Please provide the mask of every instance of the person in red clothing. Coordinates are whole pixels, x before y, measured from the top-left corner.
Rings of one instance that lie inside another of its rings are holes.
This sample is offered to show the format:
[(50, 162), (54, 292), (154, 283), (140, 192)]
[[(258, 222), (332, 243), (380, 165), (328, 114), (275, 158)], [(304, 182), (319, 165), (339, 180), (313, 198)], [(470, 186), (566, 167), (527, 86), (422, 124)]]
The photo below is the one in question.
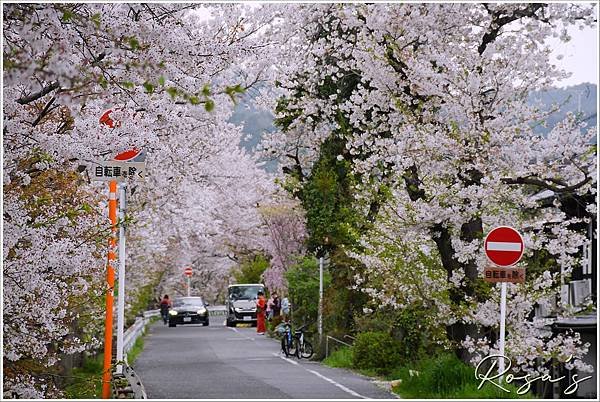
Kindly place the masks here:
[(168, 313), (170, 308), (172, 304), (170, 299), (168, 295), (165, 295), (163, 299), (161, 300), (160, 305), (161, 316), (162, 316), (165, 325), (166, 325), (168, 321)]
[(257, 311), (257, 335), (264, 335), (266, 331), (265, 322), (265, 318), (266, 302), (263, 291), (258, 291), (258, 298), (256, 303)]

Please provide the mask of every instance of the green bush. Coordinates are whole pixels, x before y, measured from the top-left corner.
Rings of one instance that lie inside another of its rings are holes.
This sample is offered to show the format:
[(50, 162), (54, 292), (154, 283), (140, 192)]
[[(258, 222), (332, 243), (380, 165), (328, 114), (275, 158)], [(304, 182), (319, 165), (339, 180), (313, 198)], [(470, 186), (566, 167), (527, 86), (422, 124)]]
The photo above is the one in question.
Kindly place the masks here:
[(399, 364), (400, 356), (400, 352), (398, 342), (393, 339), (387, 332), (365, 332), (357, 335), (356, 339), (353, 346), (353, 367), (360, 369), (372, 369), (379, 373), (387, 373)]
[(443, 352), (441, 345), (446, 338), (445, 326), (430, 317), (425, 307), (419, 304), (401, 309), (384, 308), (368, 314), (355, 314), (355, 320), (357, 332), (388, 332), (398, 343), (400, 349), (401, 365), (405, 365), (410, 362), (414, 362), (432, 355)]

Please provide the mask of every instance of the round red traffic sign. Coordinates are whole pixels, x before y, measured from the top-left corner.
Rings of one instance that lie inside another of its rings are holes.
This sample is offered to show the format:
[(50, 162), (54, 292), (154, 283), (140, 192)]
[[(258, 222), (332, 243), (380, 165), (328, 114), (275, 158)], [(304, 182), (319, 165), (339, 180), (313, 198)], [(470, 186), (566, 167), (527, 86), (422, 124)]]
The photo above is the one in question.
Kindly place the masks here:
[(141, 150), (135, 149), (137, 148), (132, 148), (132, 149), (122, 152), (118, 154), (114, 157), (114, 160), (123, 161), (129, 161), (135, 158), (140, 154)]
[(192, 268), (190, 267), (186, 267), (184, 271), (184, 274), (187, 276), (192, 276)]
[(504, 226), (500, 226), (489, 232), (485, 239), (484, 244), (485, 253), (490, 261), (499, 266), (511, 266), (517, 263), (522, 257), (524, 250), (524, 243), (522, 238), (518, 231), (513, 228)]
[[(105, 111), (100, 118), (99, 121), (102, 124), (104, 124), (111, 128), (115, 128), (115, 124), (114, 121), (110, 118), (110, 114), (111, 114), (113, 110), (111, 109), (106, 111)], [(117, 123), (116, 127), (120, 126), (120, 123)]]

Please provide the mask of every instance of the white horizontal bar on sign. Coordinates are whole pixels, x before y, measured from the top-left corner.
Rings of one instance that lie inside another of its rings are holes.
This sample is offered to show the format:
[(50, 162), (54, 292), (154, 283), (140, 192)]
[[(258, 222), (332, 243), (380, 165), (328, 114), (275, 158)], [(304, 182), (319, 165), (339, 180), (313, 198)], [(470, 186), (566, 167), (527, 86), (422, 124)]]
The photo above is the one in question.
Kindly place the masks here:
[(502, 242), (487, 242), (486, 247), (487, 251), (521, 251), (522, 249), (522, 244), (520, 243)]

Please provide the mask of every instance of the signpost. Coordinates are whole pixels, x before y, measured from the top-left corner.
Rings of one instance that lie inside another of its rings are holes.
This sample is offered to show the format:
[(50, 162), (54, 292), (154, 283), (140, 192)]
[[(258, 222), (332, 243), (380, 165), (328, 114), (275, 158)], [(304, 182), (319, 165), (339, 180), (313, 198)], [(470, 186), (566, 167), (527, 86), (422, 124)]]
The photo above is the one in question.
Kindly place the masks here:
[[(484, 274), (484, 280), (490, 282), (501, 282), (500, 319), (500, 337), (499, 341), (500, 355), (504, 356), (505, 346), (506, 295), (507, 289), (507, 282), (518, 283), (524, 282), (525, 272), (524, 268), (509, 268), (520, 260), (524, 251), (524, 243), (522, 238), (518, 231), (510, 227), (502, 226), (496, 228), (489, 232), (484, 241), (484, 247), (487, 258), (497, 266), (486, 267)], [(505, 366), (504, 358), (499, 358), (499, 373), (503, 373)], [(498, 380), (502, 382), (502, 375)]]
[(510, 227), (501, 226), (494, 229), (487, 235), (484, 243), (486, 255), (490, 261), (499, 266), (505, 267), (514, 265), (521, 259), (524, 250), (522, 237), (516, 230)]
[(187, 267), (184, 269), (184, 273), (187, 277), (187, 296), (190, 297), (191, 291), (191, 277), (193, 272), (191, 267)]
[[(102, 398), (109, 399), (111, 395), (110, 384), (111, 380), (112, 340), (114, 289), (114, 266), (116, 242), (117, 210), (117, 183), (122, 183), (119, 187), (120, 208), (119, 215), (120, 220), (119, 237), (119, 272), (117, 332), (117, 373), (122, 373), (124, 337), (125, 268), (125, 228), (124, 224), (126, 204), (126, 184), (128, 180), (144, 178), (145, 168), (145, 156), (143, 152), (134, 148), (116, 155), (114, 161), (97, 161), (92, 168), (92, 179), (96, 181), (109, 181), (109, 217), (111, 224), (111, 236), (109, 240), (109, 246), (107, 268), (107, 282), (108, 286), (106, 300), (105, 336), (102, 390)], [(100, 117), (99, 122), (111, 128), (119, 127), (121, 123), (113, 121), (110, 117), (112, 110), (108, 110)]]
[(128, 179), (145, 179), (145, 162), (132, 162), (116, 161), (95, 161), (92, 166), (91, 179), (97, 181), (115, 181), (120, 183), (124, 182)]

